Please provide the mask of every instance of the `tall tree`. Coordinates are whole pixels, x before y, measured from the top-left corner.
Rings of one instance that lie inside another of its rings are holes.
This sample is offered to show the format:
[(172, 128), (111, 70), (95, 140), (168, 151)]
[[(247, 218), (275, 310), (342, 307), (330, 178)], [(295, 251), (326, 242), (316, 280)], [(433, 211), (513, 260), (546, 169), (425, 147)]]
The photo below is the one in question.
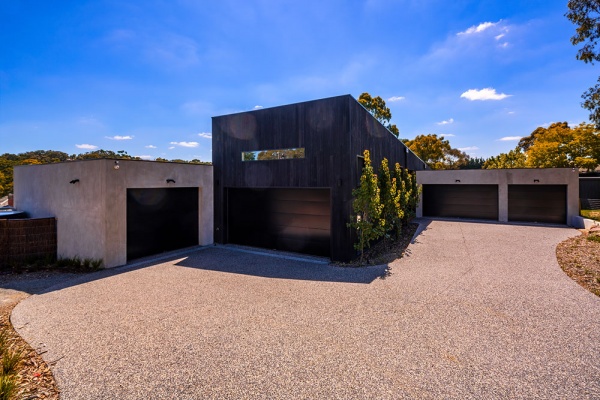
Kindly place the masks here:
[(399, 136), (399, 130), (395, 124), (389, 124), (392, 117), (391, 111), (386, 105), (385, 101), (379, 96), (373, 98), (369, 93), (365, 92), (359, 96), (358, 101), (364, 107), (391, 132), (397, 137)]
[[(586, 63), (594, 64), (595, 61), (600, 61), (600, 54), (597, 50), (596, 47), (600, 38), (600, 1), (596, 0), (569, 0), (567, 6), (569, 10), (565, 15), (572, 23), (576, 25), (576, 34), (570, 38), (573, 45), (584, 44), (577, 52), (576, 58)], [(582, 96), (583, 101), (582, 106), (591, 112), (589, 117), (600, 129), (600, 76), (598, 82), (595, 86), (589, 88)]]
[(538, 128), (533, 132), (537, 134), (526, 152), (526, 164), (528, 167), (551, 168), (580, 168), (588, 170), (592, 170), (600, 165), (600, 135), (593, 124), (587, 124), (583, 123), (574, 128), (572, 128), (565, 122), (551, 124), (548, 128)]
[(358, 237), (358, 241), (353, 247), (360, 252), (360, 262), (363, 263), (363, 256), (365, 247), (369, 247), (371, 242), (381, 236), (384, 231), (384, 222), (381, 218), (382, 208), (377, 176), (374, 172), (371, 162), (369, 150), (364, 150), (364, 165), (360, 181), (360, 186), (353, 190), (353, 215), (351, 215), (351, 222), (347, 225), (357, 230)]
[(498, 169), (521, 168), (526, 168), (526, 157), (524, 153), (518, 145), (515, 149), (511, 150), (507, 153), (502, 153), (496, 156), (492, 156), (485, 161), (483, 165), (483, 169)]
[(457, 149), (451, 147), (449, 141), (445, 140), (444, 136), (438, 136), (435, 134), (430, 134), (426, 135), (419, 135), (412, 140), (404, 140), (405, 145), (410, 148), (413, 152), (433, 169), (458, 169), (462, 166), (466, 165), (469, 158), (467, 154)]

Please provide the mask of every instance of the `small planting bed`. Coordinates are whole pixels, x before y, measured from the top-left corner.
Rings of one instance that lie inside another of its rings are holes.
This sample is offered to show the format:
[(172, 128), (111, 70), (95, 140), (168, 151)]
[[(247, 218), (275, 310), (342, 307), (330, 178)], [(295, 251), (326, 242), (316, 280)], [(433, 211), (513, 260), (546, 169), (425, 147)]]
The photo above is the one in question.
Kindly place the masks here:
[(579, 236), (566, 240), (558, 245), (556, 251), (557, 259), (561, 267), (565, 273), (583, 287), (600, 297), (600, 231), (591, 231), (589, 232), (584, 232)]

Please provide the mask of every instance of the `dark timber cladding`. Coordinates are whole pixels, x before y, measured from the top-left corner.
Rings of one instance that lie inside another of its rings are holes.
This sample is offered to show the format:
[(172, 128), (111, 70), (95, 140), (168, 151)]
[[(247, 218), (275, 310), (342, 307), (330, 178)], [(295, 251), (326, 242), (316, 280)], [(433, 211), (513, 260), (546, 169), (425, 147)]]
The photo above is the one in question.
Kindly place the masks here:
[(227, 191), (227, 202), (228, 206), (227, 219), (228, 242), (238, 244), (326, 256), (330, 256), (330, 191), (326, 189), (302, 189), (298, 188), (286, 189), (263, 189), (231, 188)]
[(198, 221), (199, 205), (198, 188), (155, 188), (153, 189), (127, 189), (127, 260), (133, 259), (191, 246), (198, 245)]
[[(385, 156), (392, 165), (397, 162), (411, 170), (425, 169), (424, 164), (372, 116), (350, 95), (336, 97), (222, 116), (212, 118), (215, 221), (215, 243), (224, 243), (249, 240), (253, 235), (265, 237), (263, 228), (254, 223), (249, 224), (243, 210), (262, 216), (261, 221), (273, 221), (276, 216), (272, 214), (273, 207), (258, 205), (262, 201), (272, 204), (278, 203), (276, 198), (284, 193), (301, 196), (311, 193), (328, 193), (329, 203), (329, 216), (320, 216), (319, 227), (329, 218), (329, 255), (334, 260), (345, 261), (354, 257), (354, 232), (346, 226), (352, 210), (352, 189), (358, 185), (361, 171), (359, 158), (365, 149), (370, 150), (374, 166), (378, 166)], [(263, 159), (256, 161), (242, 161), (242, 153), (269, 150), (273, 153), (285, 149), (303, 149), (303, 158)], [(317, 249), (311, 254), (322, 254), (325, 247), (322, 240)], [(244, 191), (240, 189), (253, 189), (266, 190), (266, 194), (258, 195), (259, 191)], [(308, 220), (316, 220), (309, 212), (305, 228), (310, 229)], [(285, 193), (278, 189), (305, 189)], [(295, 213), (286, 211), (287, 221)], [(245, 201), (254, 202), (254, 206), (244, 205)], [(319, 235), (310, 235), (311, 241)], [(257, 196), (267, 196), (258, 200)]]
[(440, 217), (481, 219), (497, 220), (499, 211), (498, 194), (498, 185), (464, 185), (425, 184), (422, 192), (423, 200), (423, 215), (430, 217)]
[(567, 185), (508, 185), (508, 221), (523, 221), (565, 224), (567, 217)]

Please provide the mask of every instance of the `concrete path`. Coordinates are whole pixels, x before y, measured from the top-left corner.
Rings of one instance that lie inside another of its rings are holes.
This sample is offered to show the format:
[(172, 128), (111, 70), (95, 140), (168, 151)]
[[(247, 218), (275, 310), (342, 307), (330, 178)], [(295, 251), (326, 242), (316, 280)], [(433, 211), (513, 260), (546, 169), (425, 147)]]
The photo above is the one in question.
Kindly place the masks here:
[(251, 254), (217, 246), (142, 268), (101, 273), (101, 279), (72, 281), (45, 294), (30, 296), (13, 311), (13, 322), (19, 332), (51, 362), (64, 399), (109, 399), (290, 398), (297, 399), (336, 398), (344, 399), (451, 398), (600, 398), (600, 300), (569, 279), (558, 266), (554, 254), (556, 244), (579, 233), (574, 229), (442, 221), (432, 221), (409, 248), (409, 255), (385, 268), (347, 269)]

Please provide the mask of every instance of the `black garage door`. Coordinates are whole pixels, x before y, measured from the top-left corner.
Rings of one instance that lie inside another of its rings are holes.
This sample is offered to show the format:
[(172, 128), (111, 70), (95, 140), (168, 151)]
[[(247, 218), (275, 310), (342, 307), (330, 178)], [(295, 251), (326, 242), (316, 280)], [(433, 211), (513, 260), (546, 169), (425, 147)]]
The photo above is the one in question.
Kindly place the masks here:
[(157, 188), (155, 189), (127, 189), (127, 256), (128, 260), (190, 246), (198, 245), (198, 188)]
[(567, 216), (566, 209), (567, 185), (508, 185), (508, 221), (522, 221), (565, 224)]
[(440, 217), (463, 218), (498, 220), (498, 185), (433, 185), (423, 185), (423, 215), (429, 217)]
[(236, 244), (304, 253), (323, 256), (330, 256), (330, 224), (331, 216), (330, 193), (329, 189), (286, 189), (280, 188), (254, 189), (228, 188), (227, 193), (227, 212), (228, 242)]

